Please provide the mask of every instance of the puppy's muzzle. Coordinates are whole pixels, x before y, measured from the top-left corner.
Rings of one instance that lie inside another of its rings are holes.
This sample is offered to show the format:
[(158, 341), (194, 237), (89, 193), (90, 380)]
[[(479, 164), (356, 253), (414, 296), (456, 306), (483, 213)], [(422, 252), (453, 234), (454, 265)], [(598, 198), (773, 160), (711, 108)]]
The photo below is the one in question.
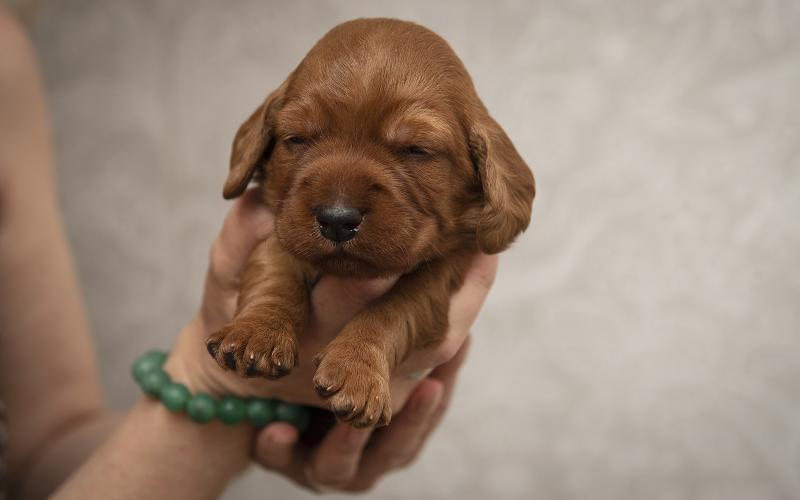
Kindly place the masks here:
[(328, 207), (322, 207), (316, 211), (316, 219), (319, 225), (320, 233), (327, 239), (335, 243), (342, 243), (351, 240), (357, 235), (363, 216), (362, 212), (356, 208), (339, 205)]

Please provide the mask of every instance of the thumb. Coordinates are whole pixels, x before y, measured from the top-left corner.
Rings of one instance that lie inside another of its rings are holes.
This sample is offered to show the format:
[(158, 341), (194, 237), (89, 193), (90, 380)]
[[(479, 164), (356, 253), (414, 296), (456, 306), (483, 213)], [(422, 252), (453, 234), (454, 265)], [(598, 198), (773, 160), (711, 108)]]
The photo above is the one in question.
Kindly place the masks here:
[(250, 189), (234, 203), (226, 216), (219, 234), (211, 247), (202, 308), (204, 320), (208, 326), (220, 326), (230, 320), (235, 306), (235, 299), (239, 289), (241, 275), (246, 263), (256, 246), (272, 233), (274, 225), (273, 216), (261, 199), (259, 189)]

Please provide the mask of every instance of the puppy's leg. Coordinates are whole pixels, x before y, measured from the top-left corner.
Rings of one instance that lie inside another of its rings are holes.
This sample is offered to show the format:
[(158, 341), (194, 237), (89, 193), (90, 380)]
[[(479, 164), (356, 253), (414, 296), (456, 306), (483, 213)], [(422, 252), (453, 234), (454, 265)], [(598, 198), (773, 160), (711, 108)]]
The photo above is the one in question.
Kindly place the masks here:
[(425, 265), (414, 272), (402, 277), (391, 291), (356, 316), (325, 349), (314, 358), (317, 368), (314, 379), (315, 389), (322, 398), (327, 399), (329, 407), (340, 420), (351, 422), (356, 427), (380, 426), (389, 424), (392, 410), (389, 389), (390, 374), (414, 348), (432, 346), (442, 340), (447, 329), (447, 317), (451, 292), (461, 286), (468, 259), (465, 255), (446, 261), (442, 260)]
[(207, 341), (207, 348), (222, 368), (233, 370), (243, 376), (262, 376), (272, 379), (281, 377), (289, 373), (298, 362), (298, 352), (297, 335), (305, 328), (309, 312), (309, 299), (304, 266), (283, 250), (273, 235), (255, 250), (249, 260), (243, 274), (236, 314), (231, 323), (210, 336)]

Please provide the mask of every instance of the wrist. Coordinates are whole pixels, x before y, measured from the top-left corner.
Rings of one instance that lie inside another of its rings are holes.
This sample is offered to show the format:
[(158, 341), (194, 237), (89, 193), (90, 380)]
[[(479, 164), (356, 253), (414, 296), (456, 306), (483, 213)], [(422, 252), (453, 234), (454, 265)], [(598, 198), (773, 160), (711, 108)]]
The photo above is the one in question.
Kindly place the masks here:
[[(315, 367), (310, 363), (304, 363), (302, 356), (300, 364), (293, 372), (278, 383), (260, 378), (242, 378), (236, 372), (223, 370), (209, 354), (205, 343), (208, 333), (201, 316), (197, 315), (181, 332), (163, 368), (174, 381), (184, 384), (192, 393), (206, 393), (218, 398), (230, 395), (245, 397), (256, 396), (277, 398), (285, 401), (308, 406), (321, 406), (321, 401), (314, 391), (312, 379)], [(390, 383), (392, 397), (393, 411), (399, 412), (420, 380), (397, 373), (392, 376)], [(317, 353), (308, 352), (309, 357)]]
[(130, 410), (117, 430), (67, 482), (63, 484), (55, 498), (85, 498), (90, 491), (95, 498), (216, 498), (233, 478), (245, 470), (249, 463), (250, 448), (256, 430), (248, 426), (227, 426), (217, 421), (199, 426), (183, 415), (171, 413), (154, 399), (141, 398)]
[[(160, 401), (166, 409), (175, 414), (184, 414), (195, 423), (202, 424), (217, 420), (230, 426), (249, 425), (259, 428), (277, 421), (289, 423), (296, 427), (301, 434), (310, 424), (310, 415), (307, 409), (301, 406), (273, 399), (254, 396), (246, 397), (230, 394), (218, 398), (206, 392), (192, 392), (185, 383), (174, 379), (165, 369), (166, 352), (154, 350), (141, 355), (132, 365), (132, 375), (143, 391), (155, 401)], [(175, 361), (173, 372), (184, 376), (189, 372), (179, 369), (183, 365)]]
[[(308, 406), (320, 406), (320, 400), (313, 389), (313, 363), (304, 363), (287, 376), (278, 381), (267, 380), (261, 377), (243, 378), (235, 372), (222, 369), (208, 352), (205, 341), (209, 333), (200, 317), (196, 317), (181, 332), (163, 368), (172, 379), (185, 385), (193, 393), (203, 392), (218, 398), (230, 395), (242, 397), (257, 397), (274, 398), (290, 403)], [(309, 353), (308, 360), (312, 357)]]
[(207, 332), (199, 315), (191, 321), (180, 333), (177, 340), (164, 365), (164, 369), (174, 381), (182, 383), (193, 393), (206, 393), (215, 397), (220, 397), (228, 395), (248, 396), (242, 391), (241, 384), (235, 374), (221, 370), (214, 360), (208, 353), (205, 344)]
[(230, 472), (235, 473), (244, 469), (249, 461), (249, 448), (256, 431), (254, 427), (247, 425), (227, 425), (217, 420), (212, 421), (202, 424), (195, 423), (184, 414), (171, 412), (156, 399), (142, 396), (136, 403), (130, 413), (134, 416), (133, 420), (144, 426), (148, 423), (153, 434), (164, 436), (171, 435), (175, 437), (173, 442), (182, 444), (188, 450), (183, 453), (190, 458), (192, 454), (191, 449), (203, 450), (203, 454), (217, 455), (233, 462)]
[[(249, 426), (229, 426), (217, 421), (201, 425), (194, 423), (185, 415), (172, 413), (156, 400), (143, 396), (135, 404), (126, 417), (120, 429), (109, 446), (114, 454), (125, 451), (125, 456), (119, 463), (138, 464), (145, 481), (153, 481), (153, 487), (157, 490), (163, 485), (174, 483), (174, 477), (181, 477), (179, 489), (185, 491), (185, 477), (204, 477), (201, 482), (205, 488), (221, 490), (231, 480), (246, 469), (250, 462), (250, 451), (256, 430)], [(158, 480), (157, 476), (168, 476)]]

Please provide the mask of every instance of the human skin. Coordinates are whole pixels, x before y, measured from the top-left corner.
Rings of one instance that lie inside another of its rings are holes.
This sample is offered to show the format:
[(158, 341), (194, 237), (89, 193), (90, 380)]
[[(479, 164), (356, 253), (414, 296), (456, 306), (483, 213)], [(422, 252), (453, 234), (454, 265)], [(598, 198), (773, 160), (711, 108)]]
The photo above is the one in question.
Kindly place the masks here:
[[(8, 464), (12, 493), (21, 498), (40, 498), (48, 495), (72, 473), (58, 495), (85, 497), (87, 490), (108, 499), (160, 494), (173, 498), (200, 498), (216, 496), (231, 477), (247, 466), (251, 453), (267, 468), (273, 469), (312, 489), (366, 490), (385, 473), (412, 460), (445, 410), (464, 352), (465, 338), (493, 278), (496, 259), (478, 257), (473, 281), (458, 294), (448, 339), (437, 349), (419, 353), (398, 374), (393, 394), (398, 404), (408, 398), (408, 409), (401, 411), (392, 427), (375, 436), (368, 452), (363, 450), (370, 433), (340, 426), (333, 429), (319, 446), (311, 451), (296, 444), (296, 431), (285, 424), (272, 424), (257, 434), (247, 426), (195, 425), (182, 416), (170, 414), (154, 401), (142, 399), (123, 417), (109, 413), (104, 406), (85, 313), (57, 204), (49, 123), (34, 54), (21, 28), (0, 8), (0, 298), (0, 397), (6, 404), (11, 433)], [(267, 390), (231, 385), (218, 369), (206, 371), (207, 354), (202, 346), (209, 322), (223, 317), (237, 298), (228, 285), (237, 281), (237, 263), (249, 245), (257, 244), (269, 228), (269, 214), (250, 206), (235, 203), (214, 249), (201, 314), (184, 329), (168, 365), (174, 376), (199, 391), (271, 394), (306, 403), (312, 387), (300, 388), (300, 381), (274, 384)], [(321, 281), (314, 304), (319, 325), (301, 349), (309, 353), (336, 333), (336, 325), (347, 320), (346, 312), (356, 310), (392, 283)], [(441, 364), (430, 377), (418, 383), (407, 374)], [(187, 489), (186, 476), (198, 479)]]
[[(29, 475), (43, 461), (51, 461), (56, 469), (93, 446), (92, 438), (83, 437), (79, 443), (65, 443), (66, 437), (90, 426), (103, 431), (111, 424), (103, 422), (104, 408), (87, 320), (57, 205), (53, 173), (50, 129), (33, 52), (20, 26), (7, 14), (0, 10), (0, 298), (0, 396), (7, 406), (10, 439), (7, 460), (12, 490), (30, 492), (53, 489), (48, 479), (39, 478), (39, 483), (25, 490), (18, 480)], [(58, 470), (53, 476), (63, 476), (65, 471)]]
[[(143, 397), (126, 416), (121, 425), (56, 494), (54, 498), (83, 498), (88, 491), (103, 498), (139, 498), (146, 495), (169, 498), (216, 498), (230, 480), (248, 465), (256, 430), (246, 425), (226, 426), (218, 422), (202, 425), (192, 424), (185, 416), (170, 413), (157, 401)], [(418, 385), (409, 381), (406, 385), (413, 387), (409, 412), (401, 411), (395, 424), (382, 431), (368, 451), (363, 449), (372, 430), (356, 429), (344, 423), (336, 425), (316, 449), (307, 450), (294, 446), (281, 452), (274, 442), (293, 445), (297, 433), (285, 424), (275, 424), (265, 429), (256, 441), (256, 455), (267, 466), (283, 473), (304, 486), (317, 490), (334, 488), (351, 491), (367, 490), (381, 476), (390, 470), (407, 464), (419, 451), (427, 435), (440, 418), (453, 385), (455, 371), (463, 358), (463, 352), (459, 347), (460, 354), (440, 367), (436, 377)], [(216, 242), (206, 282), (205, 297), (197, 318), (182, 331), (166, 365), (173, 379), (182, 381), (194, 392), (208, 392), (217, 396), (228, 393), (270, 395), (269, 384), (231, 378), (211, 361), (212, 370), (207, 371), (200, 361), (208, 358), (203, 349), (205, 336), (216, 321), (227, 318), (229, 302), (235, 302), (236, 278), (245, 262), (249, 245), (258, 243), (258, 228), (269, 228), (269, 213), (258, 204), (248, 204), (247, 197), (233, 207)], [(454, 300), (454, 311), (460, 319), (453, 330), (453, 338), (464, 340), (490, 282), (484, 273), (494, 271), (494, 258), (478, 257), (467, 285)], [(343, 309), (362, 307), (383, 289), (377, 286), (371, 290), (362, 290), (356, 299), (340, 302)], [(330, 288), (322, 283), (313, 301), (332, 301), (342, 287)], [(322, 315), (316, 325), (336, 324)], [(312, 336), (328, 334), (322, 326)], [(239, 386), (229, 385), (234, 380)]]
[[(285, 424), (274, 424), (263, 431), (257, 442), (256, 455), (265, 466), (284, 473), (300, 484), (315, 489), (330, 487), (352, 491), (362, 491), (371, 487), (382, 474), (411, 462), (422, 447), (425, 438), (439, 421), (450, 399), (457, 370), (463, 360), (469, 331), (490, 288), (496, 271), (497, 258), (480, 254), (474, 258), (465, 279), (465, 285), (451, 298), (450, 327), (444, 341), (435, 348), (415, 352), (394, 375), (391, 382), (393, 402), (401, 409), (410, 399), (409, 411), (400, 411), (397, 423), (377, 432), (366, 455), (361, 457), (364, 448), (373, 431), (369, 429), (355, 429), (343, 423), (333, 428), (317, 450), (309, 450), (298, 444), (296, 430)], [(231, 372), (222, 371), (206, 353), (204, 339), (220, 325), (230, 320), (234, 312), (239, 276), (253, 247), (261, 242), (272, 230), (272, 216), (258, 200), (257, 190), (252, 190), (234, 204), (212, 249), (203, 305), (197, 317), (181, 334), (166, 367), (175, 379), (183, 381), (192, 389), (202, 389), (213, 394), (259, 395), (319, 406), (323, 404), (312, 389), (313, 368), (297, 370), (280, 381), (270, 382), (259, 379), (244, 379)], [(335, 337), (339, 329), (355, 314), (392, 285), (394, 279), (365, 281), (347, 280), (325, 276), (311, 293), (312, 313), (309, 327), (301, 338), (300, 368), (321, 347)], [(435, 367), (434, 373), (421, 382), (410, 374)]]

